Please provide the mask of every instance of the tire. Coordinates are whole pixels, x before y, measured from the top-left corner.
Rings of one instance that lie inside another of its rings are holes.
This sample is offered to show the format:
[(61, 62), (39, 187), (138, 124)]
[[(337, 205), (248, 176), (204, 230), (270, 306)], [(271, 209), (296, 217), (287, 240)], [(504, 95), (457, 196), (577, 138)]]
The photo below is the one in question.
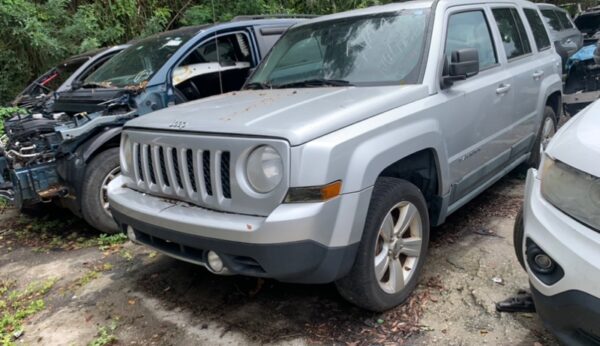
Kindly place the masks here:
[(110, 234), (118, 233), (119, 229), (111, 214), (105, 207), (103, 201), (103, 195), (105, 198), (105, 193), (103, 190), (103, 186), (110, 174), (116, 175), (120, 172), (119, 153), (119, 148), (111, 148), (100, 153), (87, 165), (85, 177), (82, 187), (81, 200), (82, 215), (88, 224), (102, 232)]
[(513, 232), (513, 244), (516, 256), (522, 268), (526, 270), (523, 252), (524, 234), (523, 209), (522, 206), (516, 217)]
[[(544, 112), (544, 116), (530, 155), (528, 162), (527, 160), (526, 168), (538, 168), (541, 162), (543, 150), (544, 150), (548, 140), (553, 136), (556, 131), (557, 121), (556, 115), (554, 111), (550, 106), (546, 106)], [(545, 134), (546, 125), (550, 124), (550, 120), (552, 123), (551, 131), (549, 134)]]
[[(421, 192), (416, 186), (405, 180), (384, 177), (379, 179), (376, 183), (370, 203), (363, 233), (354, 264), (348, 275), (335, 282), (339, 292), (346, 300), (364, 309), (379, 312), (392, 308), (403, 303), (414, 289), (417, 283), (425, 261), (429, 239), (429, 216), (426, 202)], [(397, 239), (393, 245), (388, 245), (381, 232), (384, 228), (388, 216), (398, 215), (392, 219), (394, 226), (403, 214), (408, 214), (408, 210), (417, 211), (404, 235)], [(403, 237), (408, 234), (412, 242), (419, 239), (416, 235), (419, 225), (421, 230), (420, 239), (420, 246), (412, 245), (412, 254), (419, 254), (415, 257), (406, 256), (401, 253), (397, 259), (392, 258), (400, 251), (408, 251), (395, 243), (402, 242), (406, 247), (409, 238)], [(401, 272), (404, 283), (399, 290), (394, 290), (393, 267)], [(379, 258), (388, 258), (388, 271), (376, 270), (375, 265)], [(376, 272), (385, 273), (380, 280), (376, 276)], [(408, 277), (404, 276), (406, 269)]]

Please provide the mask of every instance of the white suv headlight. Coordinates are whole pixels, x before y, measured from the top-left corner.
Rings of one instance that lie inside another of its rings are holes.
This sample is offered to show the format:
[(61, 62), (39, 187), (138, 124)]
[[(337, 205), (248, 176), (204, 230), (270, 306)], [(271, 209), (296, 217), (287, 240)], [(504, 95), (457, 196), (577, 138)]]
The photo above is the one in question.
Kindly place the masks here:
[(546, 156), (543, 165), (541, 175), (542, 187), (541, 189), (543, 197), (554, 206), (573, 218), (596, 230), (600, 230), (600, 178), (591, 175), (576, 169), (559, 161), (556, 161)]
[(283, 179), (283, 160), (277, 151), (272, 146), (264, 145), (253, 150), (249, 156), (246, 167), (246, 173), (248, 181), (254, 190), (260, 193), (267, 193), (275, 189)]

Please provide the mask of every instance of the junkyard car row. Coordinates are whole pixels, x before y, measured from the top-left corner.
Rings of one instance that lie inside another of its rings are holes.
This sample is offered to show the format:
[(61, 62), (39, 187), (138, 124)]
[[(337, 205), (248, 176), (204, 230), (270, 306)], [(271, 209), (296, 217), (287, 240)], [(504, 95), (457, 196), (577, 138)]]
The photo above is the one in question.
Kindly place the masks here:
[[(427, 254), (430, 227), (441, 225), (448, 216), (518, 166), (530, 167), (523, 218), (516, 232), (516, 254), (530, 274), (533, 294), (542, 318), (567, 343), (598, 339), (599, 302), (600, 238), (600, 173), (592, 163), (569, 153), (577, 147), (588, 148), (586, 158), (597, 154), (591, 133), (598, 130), (597, 105), (569, 122), (545, 154), (545, 149), (563, 115), (563, 67), (570, 56), (581, 47), (581, 37), (565, 11), (520, 0), (472, 1), (439, 0), (396, 3), (315, 18), (243, 19), (224, 24), (177, 29), (136, 42), (84, 77), (75, 77), (71, 87), (35, 113), (6, 121), (8, 139), (3, 141), (5, 192), (19, 206), (56, 198), (103, 232), (125, 231), (131, 240), (176, 258), (203, 266), (215, 274), (238, 274), (301, 283), (335, 283), (342, 297), (366, 310), (383, 311), (404, 302), (416, 286)], [(571, 311), (586, 317), (567, 323), (556, 316), (557, 306), (568, 306), (572, 300), (582, 302)], [(589, 279), (581, 280), (581, 267), (590, 273)]]

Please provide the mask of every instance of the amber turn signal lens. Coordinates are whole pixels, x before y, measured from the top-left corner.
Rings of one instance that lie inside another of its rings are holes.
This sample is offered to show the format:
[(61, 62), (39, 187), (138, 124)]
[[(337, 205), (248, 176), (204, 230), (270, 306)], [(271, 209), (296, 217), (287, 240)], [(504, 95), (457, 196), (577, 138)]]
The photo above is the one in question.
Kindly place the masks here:
[(290, 188), (285, 199), (285, 203), (302, 203), (321, 202), (329, 200), (338, 196), (341, 194), (342, 186), (342, 181), (336, 181), (329, 184), (321, 186), (305, 187), (298, 187)]
[(341, 181), (336, 181), (321, 188), (321, 199), (324, 201), (331, 199), (340, 195), (341, 189), (342, 186)]

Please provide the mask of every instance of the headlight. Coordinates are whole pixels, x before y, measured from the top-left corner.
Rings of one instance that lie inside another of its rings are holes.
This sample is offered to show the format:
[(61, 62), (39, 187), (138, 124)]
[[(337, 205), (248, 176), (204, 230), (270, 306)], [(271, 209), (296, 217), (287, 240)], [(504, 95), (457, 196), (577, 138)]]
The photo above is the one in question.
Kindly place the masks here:
[(281, 157), (277, 151), (271, 146), (264, 145), (253, 150), (249, 156), (246, 168), (247, 179), (253, 189), (260, 193), (267, 193), (273, 190), (282, 181), (283, 175), (283, 162)]
[(544, 162), (541, 174), (542, 186), (541, 190), (544, 198), (558, 209), (575, 219), (597, 230), (600, 230), (600, 178), (591, 175), (578, 170), (559, 161), (556, 161), (546, 156)]
[(121, 156), (120, 160), (121, 162), (121, 170), (124, 172), (128, 172), (128, 167), (132, 167), (133, 157), (133, 147), (131, 142), (127, 134), (123, 134), (121, 140), (121, 150), (120, 148)]

